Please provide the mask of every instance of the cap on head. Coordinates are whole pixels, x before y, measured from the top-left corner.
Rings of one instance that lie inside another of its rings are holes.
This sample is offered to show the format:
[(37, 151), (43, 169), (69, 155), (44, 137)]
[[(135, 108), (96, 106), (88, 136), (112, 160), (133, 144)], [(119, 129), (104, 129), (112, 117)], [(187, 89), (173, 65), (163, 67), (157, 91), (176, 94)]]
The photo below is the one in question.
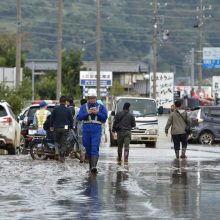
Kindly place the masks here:
[(94, 89), (92, 88), (88, 90), (88, 97), (97, 97), (97, 94), (96, 89)]
[(40, 103), (40, 107), (48, 106), (47, 105), (47, 103), (45, 101), (41, 101)]

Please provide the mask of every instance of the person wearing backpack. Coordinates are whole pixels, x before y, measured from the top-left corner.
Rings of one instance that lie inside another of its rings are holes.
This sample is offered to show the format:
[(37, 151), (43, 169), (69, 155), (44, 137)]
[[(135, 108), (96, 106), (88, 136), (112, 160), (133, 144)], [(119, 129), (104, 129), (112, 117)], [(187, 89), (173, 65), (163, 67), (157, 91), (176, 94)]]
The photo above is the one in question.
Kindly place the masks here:
[[(179, 157), (183, 159), (186, 158), (186, 154), (187, 144), (188, 134), (186, 133), (186, 129), (189, 124), (190, 124), (189, 117), (187, 117), (187, 112), (185, 111), (180, 111), (182, 104), (180, 100), (176, 100), (178, 101), (175, 101), (175, 111), (171, 112), (171, 113), (166, 124), (165, 129), (166, 136), (168, 136), (168, 131), (171, 126), (171, 133), (174, 145), (175, 155), (176, 155), (176, 159), (179, 159)], [(182, 149), (181, 156), (179, 155), (180, 149), (180, 144), (182, 145)]]

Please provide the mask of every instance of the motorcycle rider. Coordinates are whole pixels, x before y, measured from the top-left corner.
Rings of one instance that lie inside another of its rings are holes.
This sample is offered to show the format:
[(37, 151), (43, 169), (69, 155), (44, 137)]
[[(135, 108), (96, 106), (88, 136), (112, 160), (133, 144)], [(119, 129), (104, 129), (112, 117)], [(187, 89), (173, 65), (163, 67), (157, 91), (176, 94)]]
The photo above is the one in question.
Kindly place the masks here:
[(102, 134), (102, 123), (105, 123), (107, 119), (107, 111), (105, 107), (104, 106), (97, 103), (97, 93), (95, 89), (92, 88), (88, 90), (88, 102), (80, 107), (80, 109), (79, 113), (77, 117), (78, 120), (83, 121), (83, 144), (86, 149), (86, 152), (88, 156), (90, 169), (91, 173), (97, 174), (97, 168), (96, 168), (99, 156), (99, 148), (101, 140)]
[(42, 134), (46, 135), (46, 131), (44, 130), (43, 125), (46, 120), (48, 116), (49, 115), (51, 114), (49, 110), (47, 110), (47, 103), (45, 101), (41, 101), (40, 104), (40, 109), (35, 112), (34, 117), (33, 123), (36, 128), (37, 128), (37, 132), (38, 134)]

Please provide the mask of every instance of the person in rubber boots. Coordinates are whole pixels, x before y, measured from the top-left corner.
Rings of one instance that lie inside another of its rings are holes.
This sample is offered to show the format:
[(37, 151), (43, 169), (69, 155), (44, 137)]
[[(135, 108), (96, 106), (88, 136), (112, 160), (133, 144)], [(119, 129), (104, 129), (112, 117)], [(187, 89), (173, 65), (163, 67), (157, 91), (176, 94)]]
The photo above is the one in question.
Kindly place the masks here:
[(97, 173), (97, 168), (96, 168), (99, 156), (99, 148), (101, 140), (102, 134), (102, 123), (105, 123), (107, 119), (107, 111), (105, 107), (104, 106), (97, 103), (97, 93), (95, 89), (89, 89), (88, 92), (88, 102), (80, 107), (79, 113), (77, 117), (78, 120), (83, 121), (83, 144), (86, 149), (86, 152), (88, 156), (90, 168), (91, 173)]

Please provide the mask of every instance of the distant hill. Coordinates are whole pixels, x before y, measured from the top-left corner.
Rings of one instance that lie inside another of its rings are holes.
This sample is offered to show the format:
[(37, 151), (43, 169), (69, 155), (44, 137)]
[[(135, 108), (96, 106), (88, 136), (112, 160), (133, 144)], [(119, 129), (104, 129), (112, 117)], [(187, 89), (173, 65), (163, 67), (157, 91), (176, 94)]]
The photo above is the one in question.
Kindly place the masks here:
[[(150, 63), (152, 56), (153, 11), (152, 5), (150, 0), (100, 0), (101, 24), (101, 59), (105, 61), (121, 60), (142, 61)], [(178, 74), (188, 74), (190, 71), (189, 57), (191, 48), (194, 47), (197, 52), (198, 28), (193, 27), (199, 23), (197, 17), (199, 14), (196, 9), (199, 5), (200, 0), (169, 0), (167, 5), (164, 4), (164, 0), (157, 1), (162, 4), (158, 8), (159, 23), (158, 34), (158, 69), (164, 71), (176, 70)], [(56, 58), (57, 25), (57, 1), (53, 0), (22, 0), (22, 32), (26, 35), (21, 48), (28, 51), (28, 58), (52, 59)], [(63, 46), (66, 50), (73, 49), (82, 51), (84, 60), (95, 60), (95, 51), (96, 39), (95, 35), (96, 17), (96, 9), (95, 0), (64, 0), (63, 39)], [(220, 30), (219, 26), (220, 16), (220, 1), (216, 0), (203, 0), (206, 9), (212, 4), (212, 10), (204, 10), (204, 14), (207, 18), (211, 15), (210, 19), (205, 20), (202, 26), (203, 32), (203, 46), (220, 46)], [(6, 1), (0, 1), (0, 33), (7, 31), (15, 33), (16, 29), (16, 0), (8, 0)], [(169, 30), (169, 38), (165, 41), (162, 40), (162, 34), (165, 30)]]

